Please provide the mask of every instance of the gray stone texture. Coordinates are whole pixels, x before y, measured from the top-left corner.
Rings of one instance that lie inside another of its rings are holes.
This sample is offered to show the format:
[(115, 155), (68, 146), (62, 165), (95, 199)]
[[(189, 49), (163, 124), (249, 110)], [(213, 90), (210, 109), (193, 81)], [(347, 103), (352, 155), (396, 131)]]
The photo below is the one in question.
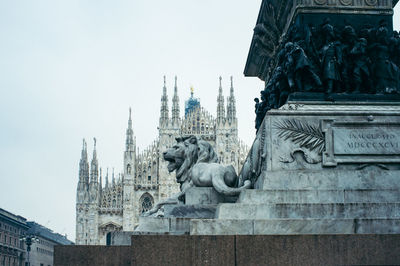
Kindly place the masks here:
[(189, 226), (190, 218), (174, 218), (152, 217), (139, 217), (139, 226), (135, 230), (134, 234), (158, 233), (179, 234), (184, 234), (189, 232)]
[(224, 202), (224, 197), (215, 190), (214, 188), (210, 187), (193, 187), (189, 189), (188, 190), (185, 195), (185, 204), (190, 205), (203, 204), (217, 204), (221, 202)]
[(195, 205), (188, 205), (184, 204), (186, 205), (165, 205), (164, 208), (164, 217), (171, 218), (177, 217), (184, 218), (203, 218), (207, 219), (210, 218), (214, 218), (217, 206), (216, 204), (200, 205), (201, 204)]
[(193, 235), (290, 235), (313, 234), (400, 234), (400, 219), (387, 218), (349, 219), (340, 219), (336, 218), (332, 219), (327, 218), (321, 219), (299, 218), (301, 219), (255, 219), (251, 220), (231, 219), (206, 220), (198, 219), (190, 220), (190, 234)]
[(263, 172), (260, 176), (256, 184), (256, 188), (265, 189), (281, 190), (284, 189), (290, 190), (303, 189), (334, 190), (341, 189), (345, 190), (368, 189), (400, 189), (400, 171), (398, 170), (387, 171), (381, 170), (341, 170), (327, 169), (322, 171), (299, 170), (285, 171), (273, 171)]

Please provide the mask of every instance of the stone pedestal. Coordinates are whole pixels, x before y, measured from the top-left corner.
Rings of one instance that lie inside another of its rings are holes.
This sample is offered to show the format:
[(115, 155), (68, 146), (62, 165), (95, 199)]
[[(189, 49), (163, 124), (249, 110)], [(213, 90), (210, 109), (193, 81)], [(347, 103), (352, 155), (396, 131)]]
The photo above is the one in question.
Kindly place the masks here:
[(190, 233), (194, 235), (231, 235), (242, 234), (246, 235), (293, 234), (400, 234), (400, 103), (356, 103), (290, 102), (278, 110), (269, 111), (258, 133), (241, 176), (249, 178), (253, 181), (255, 189), (242, 192), (237, 203), (223, 203), (218, 205), (216, 219), (195, 219), (190, 221)]
[(164, 217), (139, 217), (139, 225), (135, 230), (133, 234), (137, 235), (144, 234), (169, 234), (174, 235), (189, 234), (190, 230), (190, 221), (193, 219), (211, 219), (215, 218), (218, 203), (229, 202), (236, 201), (237, 198), (226, 198), (216, 192), (214, 188), (210, 187), (193, 187), (187, 191), (185, 197), (186, 203), (184, 204), (164, 205)]

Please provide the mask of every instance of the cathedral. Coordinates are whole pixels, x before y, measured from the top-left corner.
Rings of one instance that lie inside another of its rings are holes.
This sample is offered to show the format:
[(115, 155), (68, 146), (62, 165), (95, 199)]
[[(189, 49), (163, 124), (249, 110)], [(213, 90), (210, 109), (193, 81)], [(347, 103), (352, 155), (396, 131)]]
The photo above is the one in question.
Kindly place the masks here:
[(104, 245), (110, 241), (110, 231), (133, 231), (137, 225), (140, 214), (152, 208), (154, 203), (167, 198), (179, 191), (179, 186), (175, 179), (175, 173), (169, 173), (167, 169), (167, 162), (162, 159), (162, 152), (174, 145), (176, 136), (195, 135), (211, 143), (219, 157), (220, 163), (227, 165), (232, 164), (238, 174), (248, 154), (248, 148), (238, 137), (238, 124), (236, 114), (236, 103), (232, 76), (230, 82), (230, 93), (226, 100), (226, 107), (222, 86), (222, 77), (219, 78), (219, 87), (217, 99), (217, 113), (216, 118), (201, 107), (200, 99), (194, 97), (193, 89), (191, 87), (191, 97), (185, 102), (184, 115), (180, 115), (179, 97), (176, 76), (172, 101), (171, 116), (169, 112), (165, 75), (161, 102), (158, 138), (146, 149), (139, 153), (137, 147), (132, 125), (131, 110), (129, 110), (128, 126), (126, 132), (126, 142), (124, 154), (124, 169), (116, 176), (113, 170), (110, 179), (108, 169), (103, 182), (102, 171), (98, 164), (95, 139), (92, 159), (89, 165), (87, 145), (84, 139), (79, 168), (79, 179), (77, 188), (76, 211), (76, 245)]

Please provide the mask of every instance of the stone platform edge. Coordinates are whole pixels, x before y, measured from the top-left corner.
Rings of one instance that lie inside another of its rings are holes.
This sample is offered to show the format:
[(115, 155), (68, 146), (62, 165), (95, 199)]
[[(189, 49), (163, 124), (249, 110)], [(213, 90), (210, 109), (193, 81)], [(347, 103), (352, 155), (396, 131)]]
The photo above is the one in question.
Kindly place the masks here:
[(55, 246), (54, 266), (119, 265), (248, 265), (329, 265), (372, 264), (378, 265), (387, 264), (400, 264), (400, 234), (390, 235), (258, 235), (214, 236), (168, 235), (132, 235), (132, 246)]

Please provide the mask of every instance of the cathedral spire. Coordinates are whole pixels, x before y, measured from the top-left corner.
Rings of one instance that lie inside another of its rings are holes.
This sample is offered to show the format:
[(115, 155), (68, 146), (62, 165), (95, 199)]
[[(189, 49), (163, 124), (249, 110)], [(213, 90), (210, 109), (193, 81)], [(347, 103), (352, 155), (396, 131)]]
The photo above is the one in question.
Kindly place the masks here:
[(79, 167), (79, 182), (81, 185), (81, 189), (83, 189), (83, 185), (88, 185), (89, 181), (89, 168), (87, 152), (87, 145), (85, 139), (83, 139), (83, 143), (82, 147), (81, 156)]
[(219, 80), (219, 91), (217, 101), (217, 121), (218, 123), (222, 123), (225, 117), (225, 113), (224, 100), (222, 86), (222, 78), (220, 75)]
[(133, 151), (135, 150), (134, 146), (133, 133), (132, 125), (131, 112), (131, 108), (129, 108), (129, 112), (128, 127), (126, 131), (126, 151)]
[(115, 178), (114, 169), (113, 167), (112, 178), (112, 185), (114, 188), (115, 184)]
[(106, 180), (105, 187), (108, 188), (109, 184), (109, 173), (108, 168), (107, 166), (106, 178), (105, 176)]
[(234, 121), (236, 121), (236, 102), (234, 94), (233, 82), (233, 78), (231, 75), (230, 80), (231, 80), (230, 95), (228, 98), (228, 101), (227, 106), (228, 104), (227, 118), (230, 123)]
[(90, 183), (97, 183), (98, 181), (98, 164), (96, 148), (96, 138), (93, 138), (94, 142), (93, 157), (92, 156), (91, 166)]
[(164, 76), (164, 81), (163, 94), (161, 98), (161, 102), (160, 117), (160, 126), (164, 124), (168, 123), (169, 116), (168, 109), (168, 100), (166, 84), (166, 76)]
[(180, 113), (179, 100), (177, 84), (177, 75), (176, 77), (175, 75), (174, 97), (173, 95), (172, 104), (173, 102), (172, 111), (172, 121), (174, 124), (178, 122), (179, 120)]
[(102, 187), (103, 189), (102, 184), (102, 169), (100, 166), (100, 170), (99, 168), (100, 172), (99, 177), (99, 188), (101, 192)]

